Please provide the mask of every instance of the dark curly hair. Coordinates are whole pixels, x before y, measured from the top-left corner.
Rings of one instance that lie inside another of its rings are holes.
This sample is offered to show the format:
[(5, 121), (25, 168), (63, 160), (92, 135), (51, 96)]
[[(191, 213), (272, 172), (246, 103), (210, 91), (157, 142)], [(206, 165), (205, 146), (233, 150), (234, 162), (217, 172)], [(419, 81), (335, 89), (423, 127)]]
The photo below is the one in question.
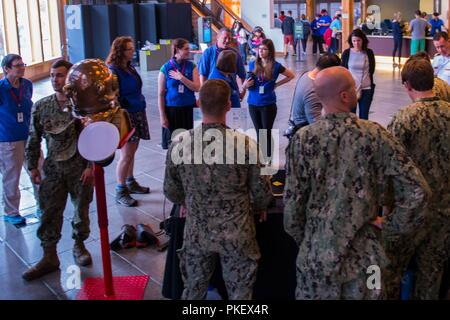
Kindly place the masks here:
[(126, 47), (129, 42), (133, 43), (134, 42), (132, 38), (127, 36), (120, 36), (122, 37), (117, 37), (113, 42), (111, 46), (109, 54), (106, 60), (106, 65), (111, 65), (118, 68), (125, 69), (127, 68), (127, 62), (124, 57), (125, 57), (125, 53)]
[(361, 29), (356, 29), (349, 35), (348, 39), (348, 43), (351, 49), (352, 47), (353, 49), (352, 37), (356, 37), (361, 39), (362, 41), (362, 51), (367, 51), (368, 47), (369, 41), (367, 37)]

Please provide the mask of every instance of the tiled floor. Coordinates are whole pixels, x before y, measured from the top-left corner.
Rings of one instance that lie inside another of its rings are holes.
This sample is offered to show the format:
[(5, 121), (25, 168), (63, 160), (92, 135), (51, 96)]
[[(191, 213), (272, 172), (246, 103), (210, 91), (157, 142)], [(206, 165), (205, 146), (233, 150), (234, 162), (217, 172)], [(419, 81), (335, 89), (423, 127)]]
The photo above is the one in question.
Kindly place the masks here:
[[(72, 212), (72, 206), (69, 200), (64, 214), (65, 220), (62, 239), (57, 246), (61, 262), (61, 271), (50, 274), (38, 280), (28, 283), (21, 279), (21, 273), (39, 260), (42, 254), (39, 241), (36, 236), (37, 224), (18, 229), (0, 220), (0, 299), (75, 299), (78, 289), (71, 289), (69, 267), (74, 264), (71, 252), (72, 244), (70, 219)], [(152, 191), (151, 195), (137, 195), (140, 205), (134, 208), (126, 208), (116, 205), (114, 201), (115, 173), (116, 161), (105, 169), (105, 174), (109, 221), (109, 234), (111, 239), (117, 236), (123, 224), (136, 224), (141, 223), (150, 224), (157, 230), (164, 215), (163, 208), (164, 197), (162, 191), (165, 153), (159, 146), (161, 134), (157, 104), (157, 72), (142, 72), (144, 91), (149, 106), (147, 110), (152, 140), (142, 141), (136, 156), (135, 175), (141, 184), (151, 187)], [(113, 275), (149, 275), (151, 279), (145, 291), (145, 299), (163, 299), (161, 293), (166, 253), (162, 253), (153, 248), (138, 249), (134, 248), (112, 253)], [(390, 118), (399, 108), (408, 104), (409, 100), (401, 85), (398, 71), (385, 71), (381, 68), (376, 73), (377, 90), (370, 114), (370, 119), (386, 126)], [(86, 244), (93, 256), (93, 266), (81, 268), (82, 279), (102, 276), (102, 269), (100, 249), (99, 232), (96, 215), (95, 199), (91, 206), (91, 235)], [(281, 132), (286, 128), (292, 98), (295, 86), (295, 80), (277, 90), (278, 102), (278, 113), (274, 128), (279, 128)], [(33, 191), (28, 177), (24, 171), (21, 178), (22, 201), (21, 208), (23, 215), (34, 212), (35, 206)], [(316, 56), (308, 55), (305, 61), (296, 61), (290, 58), (286, 60), (280, 59), (281, 63), (286, 64), (298, 74), (314, 66)], [(34, 102), (51, 93), (51, 86), (48, 79), (34, 83)], [(284, 149), (287, 143), (285, 137), (280, 137), (280, 161), (284, 164)], [(170, 211), (170, 203), (166, 204), (166, 216)], [(244, 108), (248, 107), (244, 101)]]

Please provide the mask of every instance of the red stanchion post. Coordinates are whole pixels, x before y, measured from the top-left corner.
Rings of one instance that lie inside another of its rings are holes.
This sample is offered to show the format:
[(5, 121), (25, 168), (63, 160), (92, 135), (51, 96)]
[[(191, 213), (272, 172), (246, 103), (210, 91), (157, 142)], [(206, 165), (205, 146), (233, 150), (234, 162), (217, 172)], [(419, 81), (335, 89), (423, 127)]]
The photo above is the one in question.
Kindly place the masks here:
[(96, 195), (98, 218), (98, 223), (100, 231), (102, 258), (103, 267), (104, 283), (105, 293), (106, 297), (111, 297), (115, 295), (114, 291), (113, 282), (111, 260), (109, 243), (108, 226), (107, 206), (106, 201), (105, 183), (104, 176), (104, 171), (103, 167), (94, 163), (94, 174)]

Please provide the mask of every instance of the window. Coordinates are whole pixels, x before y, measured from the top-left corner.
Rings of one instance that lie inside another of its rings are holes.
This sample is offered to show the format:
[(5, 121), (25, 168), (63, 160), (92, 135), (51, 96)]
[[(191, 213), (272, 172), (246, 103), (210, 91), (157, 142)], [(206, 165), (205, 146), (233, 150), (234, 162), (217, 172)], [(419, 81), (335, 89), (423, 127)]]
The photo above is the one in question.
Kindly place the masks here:
[(40, 24), (42, 40), (42, 43), (44, 58), (46, 60), (52, 59), (53, 53), (51, 41), (50, 18), (48, 10), (48, 0), (39, 0), (39, 8)]
[(9, 53), (17, 53), (21, 55), (25, 63), (30, 65), (50, 60), (55, 58), (61, 56), (61, 45), (59, 25), (59, 13), (58, 0), (0, 0), (0, 58)]
[(1, 5), (0, 6), (0, 62), (6, 54), (5, 27), (4, 28), (3, 15), (3, 9)]
[(22, 57), (24, 62), (29, 64), (33, 62), (30, 28), (28, 16), (28, 0), (15, 0), (16, 13), (17, 29), (18, 29), (19, 41), (20, 54)]

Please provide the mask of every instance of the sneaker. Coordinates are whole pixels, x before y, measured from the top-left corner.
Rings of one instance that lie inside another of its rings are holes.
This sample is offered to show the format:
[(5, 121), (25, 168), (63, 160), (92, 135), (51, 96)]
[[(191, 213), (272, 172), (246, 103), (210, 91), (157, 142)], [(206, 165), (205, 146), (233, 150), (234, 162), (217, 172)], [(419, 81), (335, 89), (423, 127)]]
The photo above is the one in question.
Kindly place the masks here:
[(116, 203), (129, 207), (132, 207), (137, 205), (137, 200), (131, 197), (129, 193), (128, 189), (125, 188), (121, 190), (116, 190)]
[(20, 215), (19, 214), (17, 215), (5, 215), (4, 217), (4, 221), (8, 222), (14, 225), (18, 225), (26, 223), (26, 219)]
[(141, 186), (136, 180), (134, 180), (130, 182), (127, 182), (127, 187), (130, 194), (146, 194), (150, 193), (150, 188)]
[(297, 56), (297, 54), (295, 53), (293, 53), (292, 56)]

